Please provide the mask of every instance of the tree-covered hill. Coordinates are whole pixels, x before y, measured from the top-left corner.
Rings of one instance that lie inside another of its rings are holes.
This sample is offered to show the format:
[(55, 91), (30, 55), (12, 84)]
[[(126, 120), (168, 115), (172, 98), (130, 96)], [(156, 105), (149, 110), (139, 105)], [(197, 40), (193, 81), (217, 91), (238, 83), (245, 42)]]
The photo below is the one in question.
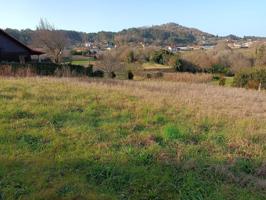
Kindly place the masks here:
[[(119, 45), (128, 45), (126, 44), (136, 45), (142, 43), (150, 45), (159, 46), (183, 46), (197, 44), (216, 44), (220, 40), (241, 40), (242, 38), (234, 35), (230, 35), (221, 37), (208, 33), (202, 31), (194, 28), (190, 28), (174, 23), (167, 23), (167, 24), (144, 27), (124, 29), (124, 30), (117, 32), (113, 32), (103, 31), (96, 33), (86, 33), (77, 31), (67, 30), (61, 30), (66, 36), (69, 45), (77, 45), (81, 44), (85, 42), (92, 42), (100, 45), (101, 44), (111, 43)], [(36, 31), (29, 29), (20, 30), (7, 28), (5, 31), (20, 41), (28, 45), (32, 44), (33, 33)], [(252, 36), (248, 37), (247, 36), (243, 39), (262, 39), (257, 37)]]
[[(207, 40), (211, 38), (215, 38), (215, 36), (201, 31), (193, 28), (189, 28), (173, 23), (166, 24), (148, 27), (132, 28), (123, 30), (119, 32), (107, 32), (103, 31), (96, 33), (86, 33), (75, 31), (62, 30), (65, 34), (70, 44), (75, 45), (82, 43), (85, 39), (91, 42), (101, 43), (112, 42), (117, 44), (140, 43), (147, 43), (153, 45), (184, 45), (196, 43), (200, 42), (203, 40)], [(32, 35), (34, 34), (34, 30), (27, 29), (23, 30), (9, 29), (9, 28), (5, 30), (14, 37), (24, 43), (28, 45), (32, 43)]]

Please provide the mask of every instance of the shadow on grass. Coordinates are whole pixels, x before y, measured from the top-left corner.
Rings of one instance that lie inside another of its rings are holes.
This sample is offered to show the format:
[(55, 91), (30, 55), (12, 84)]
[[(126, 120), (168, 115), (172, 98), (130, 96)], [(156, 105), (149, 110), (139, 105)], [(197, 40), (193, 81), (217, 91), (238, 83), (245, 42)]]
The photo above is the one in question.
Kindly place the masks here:
[[(240, 161), (231, 167), (215, 165), (210, 165), (201, 161), (185, 161), (177, 165), (172, 165), (159, 163), (155, 160), (151, 160), (147, 165), (140, 165), (135, 162), (131, 161), (124, 163), (110, 161), (90, 160), (79, 159), (57, 162), (50, 160), (35, 160), (28, 161), (20, 160), (7, 160), (1, 159), (0, 170), (0, 192), (2, 199), (26, 199), (40, 195), (40, 191), (52, 190), (52, 192), (46, 194), (46, 198), (65, 199), (86, 199), (88, 190), (95, 190), (99, 197), (98, 199), (103, 199), (108, 196), (117, 199), (203, 199), (265, 199), (265, 188), (261, 187), (263, 179), (255, 176), (256, 168), (247, 161)], [(259, 186), (257, 181), (261, 181)], [(238, 170), (236, 174), (234, 170)]]

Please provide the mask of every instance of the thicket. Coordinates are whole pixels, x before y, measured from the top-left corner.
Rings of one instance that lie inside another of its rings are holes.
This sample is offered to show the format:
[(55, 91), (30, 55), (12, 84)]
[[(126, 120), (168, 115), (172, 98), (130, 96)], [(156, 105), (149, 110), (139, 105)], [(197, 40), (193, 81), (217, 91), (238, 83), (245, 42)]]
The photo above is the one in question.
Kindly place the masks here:
[(237, 73), (234, 78), (234, 85), (238, 87), (243, 87), (251, 89), (257, 89), (261, 88), (262, 89), (266, 89), (266, 68), (260, 67), (254, 67), (256, 68), (244, 69), (242, 70)]
[(13, 63), (10, 63), (6, 64), (0, 64), (0, 75), (3, 76), (57, 76), (61, 77), (63, 76), (67, 77), (74, 76), (87, 76), (91, 77), (94, 76), (93, 70), (93, 66), (91, 65), (87, 67), (82, 66), (78, 65), (65, 64), (59, 65), (61, 64), (47, 63), (24, 64)]

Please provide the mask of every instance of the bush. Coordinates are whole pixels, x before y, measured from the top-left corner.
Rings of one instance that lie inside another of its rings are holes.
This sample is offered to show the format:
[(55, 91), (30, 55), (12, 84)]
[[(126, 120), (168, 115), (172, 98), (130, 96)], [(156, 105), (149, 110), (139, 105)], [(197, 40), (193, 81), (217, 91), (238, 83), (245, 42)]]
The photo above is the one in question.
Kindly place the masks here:
[(155, 51), (151, 57), (151, 59), (149, 59), (155, 63), (164, 65), (167, 64), (168, 64), (168, 63), (170, 59), (174, 54), (166, 50), (158, 50), (160, 51)]
[(168, 62), (168, 65), (172, 67), (177, 71), (180, 71), (181, 63), (179, 55), (175, 55), (171, 57)]
[(230, 70), (229, 67), (226, 67), (222, 65), (218, 64), (214, 65), (209, 69), (210, 74), (211, 73), (222, 74), (229, 74)]
[(93, 76), (96, 77), (100, 78), (104, 77), (104, 72), (101, 70), (96, 70), (95, 72), (94, 70)]
[(128, 71), (128, 80), (133, 80), (134, 78), (134, 73), (133, 75), (132, 71)]
[(259, 89), (260, 82), (256, 80), (249, 80), (247, 84), (247, 88), (250, 89), (257, 89), (255, 90)]
[(223, 76), (221, 76), (219, 80), (219, 85), (221, 86), (225, 86), (226, 82), (226, 78)]
[(191, 62), (188, 62), (190, 61), (184, 59), (180, 59), (179, 63), (180, 61), (180, 63), (179, 67), (175, 69), (179, 72), (189, 72), (191, 73), (202, 72), (202, 69), (196, 65)]
[(93, 65), (90, 64), (90, 66), (89, 64), (86, 70), (86, 75), (90, 77), (93, 77)]
[(212, 79), (215, 81), (219, 81), (220, 80), (220, 76), (218, 75), (214, 75)]
[(146, 76), (146, 78), (151, 79), (152, 78), (152, 74), (151, 73), (147, 73)]
[(116, 79), (115, 78), (117, 77), (116, 73), (112, 71), (113, 72), (105, 72), (104, 74), (106, 78)]
[(52, 63), (45, 63), (25, 64), (21, 64), (14, 63), (10, 64), (4, 64), (0, 65), (0, 75), (3, 76), (20, 76), (24, 77), (33, 76), (57, 76), (61, 77), (76, 76), (92, 76), (93, 74), (93, 66), (91, 65), (87, 68), (83, 66), (77, 65), (65, 64), (61, 65)]
[(259, 67), (255, 67), (255, 68), (244, 69), (237, 73), (234, 79), (234, 86), (239, 87), (243, 87), (253, 89), (257, 89), (261, 86), (262, 89), (266, 89), (266, 68)]

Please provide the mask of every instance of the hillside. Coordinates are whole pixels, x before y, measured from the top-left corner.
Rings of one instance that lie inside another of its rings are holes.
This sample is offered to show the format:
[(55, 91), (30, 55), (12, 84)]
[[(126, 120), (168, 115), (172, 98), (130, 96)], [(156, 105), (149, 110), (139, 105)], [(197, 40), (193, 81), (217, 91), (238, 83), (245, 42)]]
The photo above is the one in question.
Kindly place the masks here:
[(184, 45), (202, 42), (214, 37), (213, 35), (209, 34), (193, 28), (188, 28), (174, 23), (164, 24), (164, 25), (148, 27), (139, 28), (135, 28), (124, 30), (119, 32), (115, 35), (116, 41), (123, 43), (146, 43), (154, 45)]
[(241, 89), (216, 87), (203, 84), (125, 81), (64, 79), (48, 78), (0, 78), (0, 199), (18, 199), (22, 200), (39, 199), (60, 199), (64, 200), (77, 199), (105, 200), (114, 199), (156, 199), (160, 200), (199, 199), (264, 200), (266, 196), (266, 164), (265, 133), (266, 93)]
[[(169, 23), (161, 25), (148, 27), (134, 28), (127, 29), (116, 33), (112, 32), (104, 32), (104, 31), (96, 33), (85, 33), (74, 31), (70, 31), (62, 30), (65, 34), (68, 39), (70, 44), (75, 45), (79, 44), (83, 42), (84, 34), (90, 42), (102, 43), (111, 42), (126, 44), (131, 43), (139, 44), (140, 43), (147, 43), (153, 45), (184, 45), (197, 43), (202, 42), (208, 42), (212, 39), (216, 38), (212, 35), (193, 28), (189, 28), (173, 23)], [(32, 40), (32, 35), (35, 31), (28, 29), (19, 31), (15, 29), (6, 29), (7, 32), (13, 36), (26, 44), (31, 44)]]

